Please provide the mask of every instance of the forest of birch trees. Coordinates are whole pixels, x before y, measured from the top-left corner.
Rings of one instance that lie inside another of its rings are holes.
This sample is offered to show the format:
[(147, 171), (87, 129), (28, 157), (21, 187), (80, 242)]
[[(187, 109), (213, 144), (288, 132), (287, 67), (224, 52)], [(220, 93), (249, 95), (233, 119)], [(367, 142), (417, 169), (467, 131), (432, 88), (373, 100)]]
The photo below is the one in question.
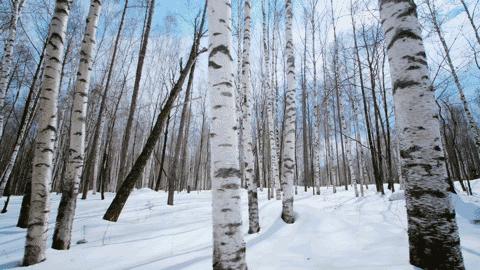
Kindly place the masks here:
[[(213, 269), (247, 269), (247, 250), (241, 224), (248, 226), (248, 235), (262, 232), (258, 192), (267, 192), (267, 200), (279, 200), (284, 227), (296, 223), (295, 196), (303, 191), (322, 197), (323, 187), (335, 192), (348, 191), (352, 198), (362, 198), (369, 188), (381, 196), (387, 193), (405, 192), (410, 263), (422, 269), (464, 269), (459, 233), (450, 194), (459, 191), (474, 195), (471, 180), (480, 178), (480, 90), (477, 82), (480, 75), (480, 20), (478, 0), (231, 0), (181, 1), (182, 13), (165, 12), (171, 1), (161, 0), (2, 0), (0, 4), (0, 120), (0, 192), (2, 215), (11, 210), (10, 199), (22, 195), (17, 227), (25, 228), (26, 240), (22, 265), (29, 266), (47, 260), (46, 249), (69, 250), (72, 244), (72, 232), (78, 200), (106, 199), (106, 194), (114, 194), (102, 219), (111, 222), (121, 220), (124, 207), (135, 189), (149, 189), (169, 195), (163, 203), (174, 208), (177, 194), (212, 191)], [(54, 224), (50, 224), (51, 198), (55, 194), (61, 197)], [(464, 18), (461, 33), (449, 19), (453, 13)], [(242, 219), (241, 200), (248, 201), (248, 220)]]

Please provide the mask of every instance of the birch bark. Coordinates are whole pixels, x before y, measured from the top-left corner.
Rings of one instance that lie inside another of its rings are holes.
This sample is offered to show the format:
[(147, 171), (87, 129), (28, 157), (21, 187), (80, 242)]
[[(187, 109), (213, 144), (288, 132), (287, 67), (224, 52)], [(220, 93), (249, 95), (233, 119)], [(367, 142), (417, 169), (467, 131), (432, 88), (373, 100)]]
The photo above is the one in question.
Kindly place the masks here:
[(231, 35), (231, 0), (209, 0), (207, 5), (209, 32), (209, 66), (208, 70), (211, 123), (210, 137), (211, 149), (212, 204), (213, 222), (213, 269), (247, 269), (245, 257), (245, 243), (243, 239), (241, 209), (240, 187), (241, 183), (238, 156), (238, 138), (235, 111), (235, 99), (233, 83), (233, 59), (231, 55), (232, 44)]
[(418, 20), (415, 4), (413, 0), (379, 0), (380, 14), (384, 31), (392, 80), (397, 129), (399, 133), (400, 147), (403, 175), (405, 179), (405, 189), (408, 223), (408, 230), (410, 249), (410, 263), (424, 269), (464, 269), (464, 267), (454, 209), (449, 197), (444, 155), (442, 149), (438, 117), (438, 113), (435, 109), (435, 101), (434, 90), (428, 75), (428, 69), (425, 51), (421, 34), (421, 26)]
[(464, 109), (470, 130), (473, 134), (473, 138), (476, 146), (477, 152), (480, 153), (480, 129), (475, 120), (464, 92), (464, 88), (458, 76), (457, 71), (453, 63), (450, 52), (450, 47), (448, 46), (443, 34), (440, 24), (437, 18), (436, 11), (435, 2), (428, 0), (426, 2), (431, 18), (434, 28), (438, 36), (443, 49), (445, 54), (445, 58), (448, 65), (451, 73)]
[(25, 251), (23, 262), (25, 266), (36, 264), (46, 259), (45, 253), (46, 249), (46, 242), (48, 234), (48, 220), (50, 209), (49, 202), (50, 184), (52, 176), (54, 146), (57, 134), (57, 103), (59, 88), (63, 55), (64, 43), (68, 19), (72, 2), (71, 0), (57, 0), (54, 13), (50, 25), (49, 36), (46, 51), (45, 64), (45, 68), (42, 80), (39, 109), (38, 133), (35, 145), (32, 176), (31, 191), (31, 202), (29, 216), (29, 223), (27, 233)]
[(288, 89), (286, 95), (285, 125), (284, 138), (284, 142), (282, 177), (282, 189), (283, 193), (282, 206), (282, 219), (287, 223), (291, 224), (295, 221), (293, 209), (293, 203), (294, 199), (293, 192), (293, 185), (295, 174), (295, 137), (296, 133), (295, 128), (296, 119), (295, 96), (296, 89), (295, 70), (295, 62), (292, 27), (293, 15), (292, 0), (286, 0), (285, 3), (286, 21), (285, 32), (286, 41), (287, 71), (287, 85)]
[(270, 72), (270, 57), (267, 43), (266, 18), (265, 10), (264, 5), (264, 1), (262, 1), (262, 11), (264, 19), (263, 24), (263, 31), (264, 65), (264, 75), (265, 73), (264, 84), (266, 93), (267, 101), (267, 120), (268, 132), (270, 168), (270, 176), (271, 180), (272, 190), (275, 194), (277, 200), (280, 200), (281, 198), (280, 190), (278, 185), (279, 177), (279, 168), (277, 144), (275, 137), (274, 110), (275, 94), (271, 85)]
[(244, 7), (244, 18), (245, 24), (243, 40), (243, 56), (241, 85), (242, 89), (241, 93), (243, 98), (242, 102), (243, 122), (242, 128), (243, 142), (243, 149), (244, 177), (247, 185), (248, 193), (249, 226), (249, 233), (257, 233), (260, 229), (259, 225), (258, 206), (257, 185), (254, 178), (254, 165), (253, 144), (251, 124), (252, 120), (250, 107), (251, 101), (251, 70), (250, 66), (251, 26), (251, 4), (250, 0), (245, 0)]
[(13, 49), (16, 38), (17, 30), (17, 24), (21, 9), (25, 0), (13, 0), (12, 3), (12, 13), (9, 25), (7, 32), (8, 32), (7, 37), (5, 42), (4, 51), (2, 57), (0, 61), (0, 139), (3, 135), (4, 117), (2, 110), (4, 106), (5, 96), (8, 83), (12, 66), (13, 53)]
[(58, 211), (53, 239), (52, 248), (63, 250), (70, 248), (72, 228), (80, 182), (81, 177), (84, 165), (84, 156), (86, 129), (85, 121), (87, 113), (87, 109), (90, 79), (92, 71), (93, 56), (93, 52), (95, 48), (97, 26), (102, 5), (101, 0), (91, 0), (89, 12), (86, 21), (86, 27), (80, 53), (80, 59), (74, 93), (73, 102), (73, 108), (71, 116), (69, 155), (66, 171), (66, 177), (62, 186), (62, 195)]

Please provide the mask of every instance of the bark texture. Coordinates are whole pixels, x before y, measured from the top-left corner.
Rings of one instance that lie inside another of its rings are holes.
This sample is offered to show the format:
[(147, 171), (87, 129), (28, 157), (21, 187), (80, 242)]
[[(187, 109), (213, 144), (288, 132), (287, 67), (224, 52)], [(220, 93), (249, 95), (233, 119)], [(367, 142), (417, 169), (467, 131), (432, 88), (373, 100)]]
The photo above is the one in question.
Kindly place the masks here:
[(86, 21), (86, 27), (80, 53), (80, 59), (74, 92), (72, 113), (71, 118), (69, 154), (65, 178), (62, 187), (62, 195), (58, 211), (53, 239), (52, 248), (61, 250), (70, 249), (72, 228), (77, 198), (79, 190), (80, 181), (84, 165), (85, 139), (86, 126), (85, 121), (87, 113), (87, 107), (90, 81), (93, 59), (93, 54), (95, 47), (97, 25), (102, 5), (101, 0), (91, 0), (89, 12)]
[(210, 131), (211, 159), (213, 230), (213, 269), (217, 270), (236, 269), (240, 270), (247, 269), (245, 254), (246, 249), (242, 231), (241, 200), (240, 193), (241, 183), (240, 168), (238, 158), (238, 138), (236, 122), (233, 68), (231, 28), (231, 0), (209, 0), (207, 5), (209, 32), (209, 66), (208, 71), (209, 87), (208, 94), (210, 101), (211, 127)]
[(292, 2), (291, 0), (285, 0), (286, 24), (285, 29), (286, 45), (287, 67), (287, 85), (285, 118), (284, 145), (283, 155), (282, 182), (283, 197), (282, 202), (282, 219), (289, 224), (294, 223), (293, 200), (294, 202), (293, 189), (293, 185), (295, 174), (295, 125), (296, 119), (295, 96), (296, 89), (295, 72), (295, 63), (293, 42), (292, 23), (293, 19)]
[[(13, 0), (11, 4), (12, 6), (11, 16), (7, 32), (3, 55), (0, 61), (0, 109), (3, 110), (5, 98), (5, 96), (12, 67), (13, 51), (14, 44), (16, 39), (17, 29), (17, 24), (20, 13), (20, 10), (23, 4), (24, 0)], [(3, 134), (4, 120), (4, 116), (2, 111), (0, 111), (0, 139)]]
[(416, 6), (413, 0), (380, 0), (380, 13), (386, 41), (393, 87), (397, 129), (399, 133), (403, 175), (405, 179), (405, 187), (411, 264), (424, 269), (464, 269), (454, 209), (449, 197), (444, 155), (442, 149), (438, 117), (435, 105), (434, 91), (429, 78), (425, 51), (421, 34), (421, 26), (417, 17)]
[(259, 223), (257, 185), (255, 181), (254, 166), (253, 143), (251, 124), (252, 120), (250, 105), (251, 103), (251, 78), (250, 57), (251, 35), (251, 4), (250, 0), (245, 0), (244, 7), (244, 15), (245, 25), (243, 41), (243, 52), (242, 75), (242, 81), (241, 85), (242, 89), (242, 96), (244, 99), (242, 102), (243, 121), (242, 130), (244, 144), (243, 149), (244, 177), (247, 185), (248, 193), (249, 227), (249, 233), (254, 233), (259, 232), (260, 228)]
[(38, 133), (35, 144), (32, 177), (31, 196), (31, 200), (24, 258), (22, 263), (26, 266), (35, 264), (45, 260), (46, 242), (48, 234), (48, 221), (50, 209), (49, 202), (53, 163), (54, 146), (57, 135), (57, 102), (60, 83), (61, 71), (63, 56), (65, 34), (72, 1), (66, 0), (57, 0), (55, 6), (55, 11), (51, 20), (45, 60), (45, 70), (42, 80), (39, 109)]

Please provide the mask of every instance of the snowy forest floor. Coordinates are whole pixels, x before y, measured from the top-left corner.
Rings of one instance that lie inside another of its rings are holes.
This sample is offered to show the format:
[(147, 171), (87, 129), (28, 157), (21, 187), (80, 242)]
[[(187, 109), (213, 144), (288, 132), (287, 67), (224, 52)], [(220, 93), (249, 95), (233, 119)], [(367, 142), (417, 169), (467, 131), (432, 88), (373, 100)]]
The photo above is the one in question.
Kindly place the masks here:
[[(303, 269), (415, 269), (408, 263), (408, 246), (406, 216), (404, 200), (389, 201), (390, 193), (382, 197), (373, 191), (374, 187), (370, 186), (363, 198), (355, 198), (352, 189), (339, 188), (336, 194), (332, 194), (332, 189), (322, 188), (320, 196), (315, 196), (299, 187), (295, 202), (296, 222), (292, 225), (285, 225), (280, 218), (281, 201), (267, 200), (266, 190), (259, 193), (261, 233), (248, 236), (246, 191), (243, 195), (243, 211), (245, 238), (247, 245), (247, 261), (250, 269), (284, 269), (288, 270)], [(100, 200), (100, 194), (91, 195), (87, 201), (79, 200), (74, 226), (72, 245), (70, 251), (58, 251), (48, 248), (46, 261), (29, 268), (36, 269), (151, 269), (175, 270), (180, 269), (211, 269), (211, 192), (176, 193), (175, 206), (166, 206), (166, 193), (142, 189), (133, 193), (117, 223), (111, 223), (101, 219), (114, 194), (108, 194), (104, 201)], [(464, 195), (452, 196), (456, 207), (464, 258), (467, 269), (480, 269), (480, 224), (474, 220), (480, 220), (480, 180), (472, 182), (475, 195), (468, 197)], [(23, 255), (26, 230), (15, 228), (22, 197), (12, 197), (9, 213), (0, 216), (0, 270), (18, 267)], [(49, 247), (60, 196), (53, 194), (49, 233)], [(84, 237), (87, 243), (77, 244)]]

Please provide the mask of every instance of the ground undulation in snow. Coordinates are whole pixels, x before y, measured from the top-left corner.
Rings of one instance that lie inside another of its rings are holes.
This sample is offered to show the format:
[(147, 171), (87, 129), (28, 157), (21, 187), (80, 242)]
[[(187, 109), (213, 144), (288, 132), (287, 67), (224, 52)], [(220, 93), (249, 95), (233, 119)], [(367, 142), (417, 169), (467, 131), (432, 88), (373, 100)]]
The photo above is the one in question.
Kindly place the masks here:
[[(246, 192), (242, 194), (245, 238), (247, 245), (247, 260), (249, 269), (284, 269), (288, 270), (303, 269), (359, 269), (372, 270), (415, 269), (408, 263), (408, 244), (405, 205), (402, 199), (389, 200), (390, 193), (384, 196), (376, 194), (371, 185), (364, 198), (356, 198), (351, 188), (347, 191), (339, 187), (334, 195), (331, 189), (321, 188), (321, 196), (313, 196), (311, 190), (305, 192), (299, 187), (295, 202), (296, 222), (292, 225), (284, 224), (280, 218), (281, 201), (266, 199), (266, 190), (259, 193), (261, 233), (248, 236)], [(100, 194), (89, 196), (88, 201), (78, 200), (71, 250), (67, 251), (47, 250), (47, 261), (29, 268), (34, 269), (159, 269), (167, 270), (186, 269), (211, 269), (212, 240), (211, 223), (211, 192), (176, 193), (175, 206), (166, 206), (166, 193), (144, 189), (133, 192), (117, 223), (102, 221), (102, 217), (114, 195), (109, 193), (105, 201), (100, 200)], [(474, 220), (480, 220), (480, 181), (472, 182), (476, 195), (468, 197), (464, 195), (451, 197), (456, 206), (463, 253), (467, 269), (480, 269), (480, 227)], [(26, 231), (15, 227), (22, 197), (12, 197), (9, 212), (0, 216), (0, 269), (17, 268), (22, 258)], [(52, 199), (52, 213), (50, 218), (49, 247), (60, 196), (55, 194)], [(86, 244), (76, 244), (80, 240), (87, 240)]]

